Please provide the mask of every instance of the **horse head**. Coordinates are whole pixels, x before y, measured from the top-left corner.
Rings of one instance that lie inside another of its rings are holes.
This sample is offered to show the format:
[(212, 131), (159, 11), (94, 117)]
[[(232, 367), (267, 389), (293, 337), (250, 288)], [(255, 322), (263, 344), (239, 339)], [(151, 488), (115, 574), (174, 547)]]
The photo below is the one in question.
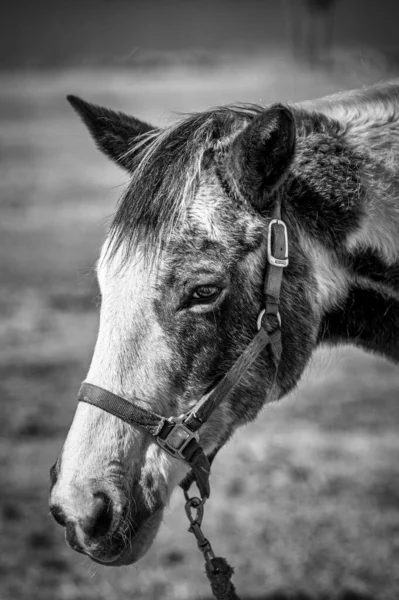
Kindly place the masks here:
[[(278, 104), (264, 110), (253, 106), (222, 108), (189, 116), (162, 131), (134, 118), (92, 105), (72, 96), (71, 103), (85, 122), (100, 150), (128, 171), (131, 180), (122, 198), (97, 262), (97, 274), (101, 297), (100, 322), (97, 341), (86, 381), (166, 417), (187, 413), (231, 367), (256, 333), (258, 315), (262, 307), (267, 245), (267, 221), (276, 202), (280, 202), (289, 233), (290, 264), (283, 274), (281, 308), (283, 352), (274, 390), (277, 398), (294, 388), (315, 346), (320, 320), (314, 275), (300, 241), (301, 231), (286, 200), (296, 154), (296, 123), (292, 109)], [(67, 439), (52, 471), (51, 510), (56, 520), (66, 527), (67, 540), (71, 547), (106, 565), (125, 565), (137, 561), (151, 545), (174, 487), (187, 475), (187, 464), (167, 454), (143, 428), (132, 426), (92, 405), (79, 403)], [(269, 355), (265, 349), (233, 391), (199, 430), (200, 445), (208, 453), (225, 443), (238, 427), (254, 419), (262, 408), (272, 375)]]

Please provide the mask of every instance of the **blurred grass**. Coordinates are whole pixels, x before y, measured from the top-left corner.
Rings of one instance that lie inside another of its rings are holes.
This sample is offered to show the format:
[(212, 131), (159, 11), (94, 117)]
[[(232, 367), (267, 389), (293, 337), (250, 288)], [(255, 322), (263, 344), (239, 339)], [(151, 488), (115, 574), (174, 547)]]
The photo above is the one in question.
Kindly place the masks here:
[[(304, 99), (380, 79), (381, 72), (361, 64), (324, 73), (311, 71), (282, 57), (259, 56), (196, 70), (182, 66), (150, 72), (66, 70), (52, 73), (26, 72), (0, 75), (0, 337), (0, 600), (204, 599), (210, 596), (199, 553), (187, 530), (181, 495), (176, 493), (152, 551), (136, 566), (116, 570), (101, 568), (66, 547), (61, 529), (49, 518), (47, 505), (48, 471), (63, 442), (74, 411), (76, 391), (87, 370), (98, 326), (95, 305), (96, 286), (92, 272), (104, 230), (127, 177), (98, 153), (64, 99), (67, 93), (78, 93), (87, 99), (131, 112), (161, 125), (172, 111), (191, 111), (233, 101), (267, 102)], [(214, 467), (212, 501), (208, 504), (204, 527), (218, 553), (225, 555), (236, 568), (235, 583), (243, 599), (262, 600), (398, 600), (399, 594), (399, 373), (396, 367), (381, 359), (349, 349), (319, 351), (296, 392), (277, 405), (266, 407), (258, 421), (242, 430), (221, 453)]]

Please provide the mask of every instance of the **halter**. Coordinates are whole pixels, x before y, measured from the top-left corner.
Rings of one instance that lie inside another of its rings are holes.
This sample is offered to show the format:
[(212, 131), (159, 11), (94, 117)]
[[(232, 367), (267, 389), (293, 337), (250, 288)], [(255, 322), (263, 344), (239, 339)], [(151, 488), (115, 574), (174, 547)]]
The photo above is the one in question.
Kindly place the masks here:
[(281, 208), (279, 202), (267, 226), (267, 265), (263, 291), (265, 303), (257, 318), (257, 333), (237, 360), (213, 389), (201, 398), (192, 409), (178, 417), (167, 418), (136, 404), (137, 398), (125, 399), (103, 388), (83, 382), (79, 391), (78, 400), (98, 407), (131, 425), (140, 427), (152, 435), (163, 450), (175, 458), (185, 461), (192, 470), (180, 484), (186, 492), (195, 479), (203, 502), (210, 496), (209, 480), (211, 463), (218, 449), (208, 457), (199, 444), (199, 430), (214, 411), (239, 383), (266, 346), (273, 364), (273, 376), (267, 392), (268, 398), (276, 380), (282, 350), (281, 335), (281, 320), (279, 310), (283, 270), (288, 264), (288, 238), (286, 225), (281, 219)]
[[(210, 543), (203, 533), (201, 527), (205, 502), (210, 494), (209, 478), (212, 462), (223, 442), (207, 457), (199, 443), (199, 430), (214, 411), (239, 383), (264, 349), (267, 348), (273, 364), (273, 376), (266, 395), (269, 397), (276, 380), (282, 351), (281, 332), (281, 320), (279, 309), (283, 270), (288, 264), (288, 238), (286, 225), (281, 219), (281, 205), (277, 203), (273, 216), (268, 220), (267, 231), (267, 259), (266, 274), (263, 288), (264, 306), (257, 317), (257, 333), (241, 355), (223, 377), (192, 409), (178, 417), (167, 418), (136, 404), (137, 398), (125, 399), (102, 388), (83, 381), (78, 396), (78, 401), (89, 403), (115, 416), (131, 425), (140, 427), (150, 433), (162, 449), (170, 455), (187, 463), (192, 469), (180, 484), (184, 491), (186, 502), (185, 508), (190, 524), (189, 531), (195, 535), (198, 546), (205, 558), (206, 573), (210, 582), (213, 594), (217, 600), (240, 600), (231, 581), (233, 570), (224, 558), (215, 556)], [(188, 491), (195, 480), (202, 499), (188, 496)]]

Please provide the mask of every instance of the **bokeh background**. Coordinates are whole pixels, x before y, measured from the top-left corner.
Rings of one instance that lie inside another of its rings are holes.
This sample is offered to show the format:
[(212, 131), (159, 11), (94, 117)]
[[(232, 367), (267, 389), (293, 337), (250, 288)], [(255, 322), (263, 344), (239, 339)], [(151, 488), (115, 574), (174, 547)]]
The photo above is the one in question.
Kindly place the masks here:
[[(176, 491), (155, 544), (139, 565), (115, 570), (98, 567), (65, 546), (62, 529), (47, 514), (48, 472), (61, 447), (74, 413), (76, 392), (87, 371), (97, 331), (96, 286), (92, 270), (106, 229), (127, 176), (99, 154), (64, 98), (70, 92), (162, 125), (175, 118), (174, 112), (192, 111), (237, 101), (261, 103), (307, 99), (393, 77), (399, 71), (398, 0), (337, 0), (327, 12), (312, 13), (302, 0), (15, 0), (1, 3), (0, 48), (0, 600), (206, 600), (210, 595), (201, 557), (187, 528), (182, 495)], [(319, 349), (296, 391), (277, 405), (267, 407), (257, 422), (240, 431), (217, 458), (212, 478), (213, 492), (203, 525), (217, 553), (226, 556), (235, 567), (235, 582), (243, 600), (399, 600), (399, 371), (385, 360), (345, 347), (338, 351)]]

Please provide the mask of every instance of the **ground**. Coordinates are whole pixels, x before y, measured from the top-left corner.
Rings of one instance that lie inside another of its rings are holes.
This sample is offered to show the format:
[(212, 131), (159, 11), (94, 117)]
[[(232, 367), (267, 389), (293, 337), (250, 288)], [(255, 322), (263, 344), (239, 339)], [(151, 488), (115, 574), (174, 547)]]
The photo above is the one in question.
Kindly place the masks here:
[[(88, 367), (97, 331), (96, 287), (92, 271), (104, 231), (127, 176), (100, 155), (64, 99), (68, 92), (129, 112), (160, 125), (171, 117), (171, 111), (190, 111), (232, 101), (270, 102), (276, 100), (299, 100), (380, 79), (383, 74), (365, 69), (312, 72), (280, 55), (268, 58), (261, 56), (193, 68), (182, 65), (158, 71), (98, 70), (78, 69), (0, 74), (0, 270), (1, 278), (0, 301), (0, 403), (0, 600), (159, 600), (203, 600), (210, 597), (201, 557), (187, 528), (182, 495), (176, 491), (154, 547), (138, 565), (117, 570), (101, 568), (65, 546), (62, 529), (49, 517), (47, 498), (49, 485), (48, 472), (65, 438), (75, 407), (75, 395)], [(217, 553), (227, 557), (235, 568), (235, 583), (243, 600), (398, 600), (399, 594), (399, 372), (397, 367), (377, 357), (346, 348), (337, 351), (319, 350), (296, 391), (280, 403), (267, 408), (255, 423), (242, 429), (218, 457), (212, 477), (212, 497), (206, 509), (204, 527)]]

